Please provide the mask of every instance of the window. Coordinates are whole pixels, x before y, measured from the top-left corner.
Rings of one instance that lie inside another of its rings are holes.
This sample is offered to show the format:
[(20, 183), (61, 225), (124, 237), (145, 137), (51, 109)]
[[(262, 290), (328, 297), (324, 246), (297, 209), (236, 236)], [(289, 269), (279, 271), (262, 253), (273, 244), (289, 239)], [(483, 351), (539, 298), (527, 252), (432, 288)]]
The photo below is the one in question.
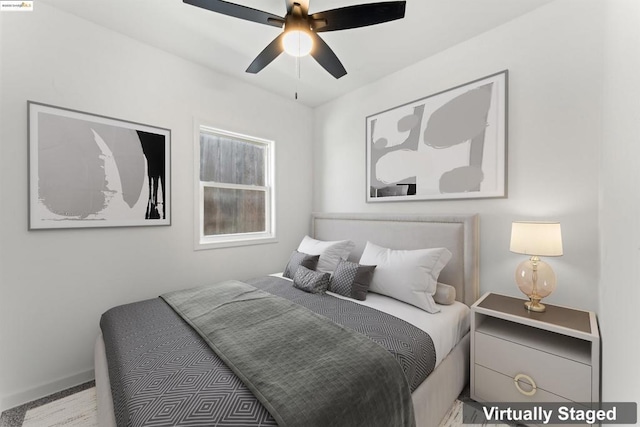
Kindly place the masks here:
[(197, 182), (198, 186), (197, 212), (199, 213), (196, 249), (201, 249), (271, 242), (275, 240), (274, 187), (273, 182), (274, 142), (199, 125)]

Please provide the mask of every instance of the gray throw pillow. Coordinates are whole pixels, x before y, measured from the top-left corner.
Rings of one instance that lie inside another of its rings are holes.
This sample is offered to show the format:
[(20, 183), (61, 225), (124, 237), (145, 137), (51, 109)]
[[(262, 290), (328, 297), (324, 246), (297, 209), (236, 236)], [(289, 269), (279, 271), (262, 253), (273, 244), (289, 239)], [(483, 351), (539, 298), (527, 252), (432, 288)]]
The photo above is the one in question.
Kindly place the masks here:
[(293, 286), (306, 292), (313, 293), (325, 293), (329, 287), (330, 275), (329, 273), (316, 271), (311, 270), (303, 266), (299, 266), (293, 279)]
[(376, 265), (363, 265), (345, 260), (341, 260), (338, 264), (330, 280), (330, 290), (334, 293), (361, 301), (365, 300), (373, 275)]
[(297, 251), (293, 251), (283, 273), (283, 276), (287, 278), (293, 279), (297, 270), (299, 266), (303, 266), (311, 270), (315, 270), (317, 264), (319, 259), (320, 255), (311, 255)]

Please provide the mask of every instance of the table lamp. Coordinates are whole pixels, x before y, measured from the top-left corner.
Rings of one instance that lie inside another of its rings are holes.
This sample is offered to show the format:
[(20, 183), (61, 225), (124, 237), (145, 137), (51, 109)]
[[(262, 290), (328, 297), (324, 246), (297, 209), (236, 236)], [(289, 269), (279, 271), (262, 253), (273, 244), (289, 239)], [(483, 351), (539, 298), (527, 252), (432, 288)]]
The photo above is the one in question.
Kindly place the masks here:
[(521, 222), (513, 222), (511, 234), (510, 251), (516, 253), (530, 255), (530, 259), (524, 261), (519, 264), (515, 273), (515, 279), (519, 289), (530, 299), (524, 304), (528, 311), (539, 312), (544, 312), (546, 308), (540, 301), (552, 293), (556, 287), (556, 277), (551, 267), (540, 259), (541, 256), (563, 256), (563, 250), (560, 224), (556, 222), (542, 222), (525, 221)]

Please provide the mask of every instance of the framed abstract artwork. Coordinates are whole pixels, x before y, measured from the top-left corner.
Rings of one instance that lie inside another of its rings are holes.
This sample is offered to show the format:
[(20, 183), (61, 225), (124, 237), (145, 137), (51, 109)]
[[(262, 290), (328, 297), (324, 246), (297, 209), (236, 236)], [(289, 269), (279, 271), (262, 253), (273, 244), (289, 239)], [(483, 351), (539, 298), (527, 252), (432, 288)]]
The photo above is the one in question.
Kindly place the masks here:
[(440, 200), (506, 197), (507, 96), (508, 70), (500, 72), (423, 98), (367, 117), (366, 124), (367, 202), (422, 200)]
[(170, 171), (171, 130), (87, 113), (29, 101), (28, 106), (29, 172), (29, 229), (43, 229), (171, 225)]

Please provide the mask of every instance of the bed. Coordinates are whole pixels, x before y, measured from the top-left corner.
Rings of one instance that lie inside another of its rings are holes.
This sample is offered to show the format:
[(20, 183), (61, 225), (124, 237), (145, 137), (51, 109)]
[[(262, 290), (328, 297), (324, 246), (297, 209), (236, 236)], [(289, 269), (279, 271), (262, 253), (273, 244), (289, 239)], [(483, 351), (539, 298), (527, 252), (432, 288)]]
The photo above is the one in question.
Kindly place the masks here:
[[(357, 263), (367, 249), (367, 241), (392, 250), (418, 250), (426, 248), (446, 248), (452, 256), (439, 274), (438, 281), (454, 287), (456, 303), (438, 306), (439, 313), (432, 314), (389, 297), (369, 292), (365, 301), (352, 301), (365, 309), (381, 310), (432, 335), (436, 358), (435, 367), (424, 381), (412, 388), (410, 394), (416, 425), (427, 427), (437, 426), (468, 381), (469, 359), (469, 328), (468, 307), (476, 301), (479, 295), (478, 282), (478, 215), (392, 215), (370, 214), (313, 214), (311, 224), (310, 237), (322, 241), (348, 240), (354, 243), (346, 260)], [(107, 355), (112, 353), (105, 346), (105, 340), (101, 334), (96, 341), (95, 352), (95, 367), (99, 426), (115, 426), (118, 408), (114, 409), (112, 386)], [(263, 418), (252, 424), (237, 418), (237, 425), (273, 425), (273, 421)], [(153, 384), (159, 395), (169, 395), (161, 380)], [(343, 296), (328, 293), (338, 299), (348, 299)], [(286, 280), (274, 277), (262, 281)], [(172, 404), (170, 398), (166, 405), (169, 412)], [(169, 418), (159, 419), (159, 426)], [(148, 360), (142, 363), (151, 366), (152, 362)], [(201, 420), (203, 425), (211, 425)]]

